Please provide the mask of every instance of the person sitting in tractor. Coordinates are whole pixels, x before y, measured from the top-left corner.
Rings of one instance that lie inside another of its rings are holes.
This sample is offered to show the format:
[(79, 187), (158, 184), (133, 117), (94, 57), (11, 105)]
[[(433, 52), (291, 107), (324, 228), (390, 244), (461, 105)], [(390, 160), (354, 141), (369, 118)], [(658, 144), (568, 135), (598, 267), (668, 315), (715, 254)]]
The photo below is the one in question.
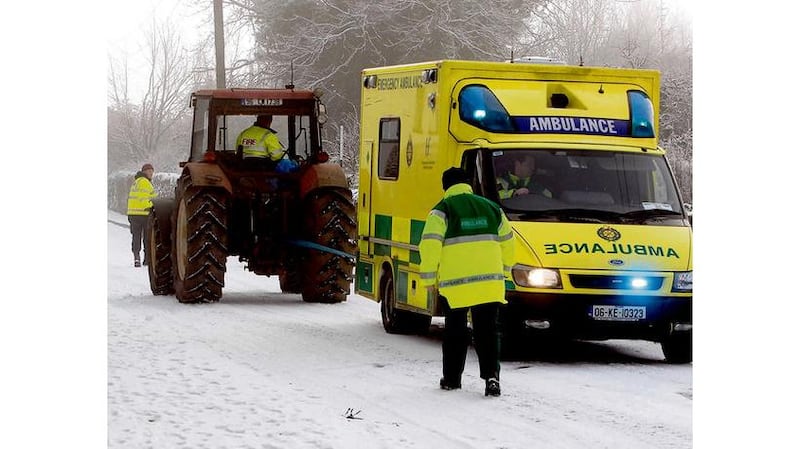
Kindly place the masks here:
[(285, 151), (277, 136), (276, 131), (270, 128), (272, 121), (272, 115), (258, 115), (254, 125), (242, 131), (238, 137), (236, 142), (237, 148), (245, 159), (255, 159), (268, 160), (274, 162), (281, 160)]
[(551, 191), (534, 180), (534, 175), (536, 170), (535, 159), (531, 154), (520, 156), (513, 158), (514, 168), (504, 173), (497, 177), (497, 186), (498, 194), (500, 199), (507, 199), (513, 196), (532, 194), (538, 194), (550, 198), (553, 196)]

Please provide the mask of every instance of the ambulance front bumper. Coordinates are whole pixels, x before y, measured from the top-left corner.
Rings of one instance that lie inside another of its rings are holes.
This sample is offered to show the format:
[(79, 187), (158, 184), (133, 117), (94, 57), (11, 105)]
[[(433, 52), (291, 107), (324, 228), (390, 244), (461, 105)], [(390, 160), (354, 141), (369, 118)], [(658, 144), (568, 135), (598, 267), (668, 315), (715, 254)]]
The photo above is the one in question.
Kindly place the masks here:
[(507, 329), (518, 328), (525, 328), (571, 338), (590, 339), (639, 339), (659, 341), (672, 332), (691, 331), (692, 325), (691, 296), (654, 296), (559, 294), (520, 292), (508, 291), (506, 297), (508, 304), (504, 310), (502, 320)]

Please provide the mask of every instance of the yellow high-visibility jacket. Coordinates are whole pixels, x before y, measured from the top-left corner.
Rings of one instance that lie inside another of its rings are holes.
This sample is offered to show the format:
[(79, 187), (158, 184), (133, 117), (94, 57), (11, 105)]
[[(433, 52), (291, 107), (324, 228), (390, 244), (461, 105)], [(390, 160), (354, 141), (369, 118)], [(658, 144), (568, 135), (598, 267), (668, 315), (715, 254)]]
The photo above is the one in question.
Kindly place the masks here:
[(280, 142), (274, 130), (253, 125), (241, 132), (237, 139), (237, 148), (241, 145), (244, 158), (268, 158), (274, 161), (280, 160), (284, 153), (283, 147)]
[(551, 198), (553, 196), (550, 190), (534, 181), (530, 177), (521, 178), (510, 172), (502, 176), (497, 176), (497, 182), (498, 194), (500, 199), (506, 199), (511, 198), (516, 190), (524, 187), (528, 189), (530, 193), (536, 193)]
[(419, 248), (421, 257), (420, 274), (422, 286), (426, 287), (437, 284), (441, 295), (446, 297), (451, 308), (460, 308), (493, 302), (505, 303), (505, 278), (510, 278), (512, 265), (514, 261), (514, 236), (511, 226), (499, 206), (490, 200), (474, 194), (470, 185), (461, 183), (451, 186), (445, 193), (443, 198), (428, 215), (423, 231)]
[(153, 205), (151, 200), (157, 197), (157, 195), (150, 180), (140, 172), (136, 176), (135, 180), (130, 189), (128, 200), (127, 215), (148, 215), (150, 209)]

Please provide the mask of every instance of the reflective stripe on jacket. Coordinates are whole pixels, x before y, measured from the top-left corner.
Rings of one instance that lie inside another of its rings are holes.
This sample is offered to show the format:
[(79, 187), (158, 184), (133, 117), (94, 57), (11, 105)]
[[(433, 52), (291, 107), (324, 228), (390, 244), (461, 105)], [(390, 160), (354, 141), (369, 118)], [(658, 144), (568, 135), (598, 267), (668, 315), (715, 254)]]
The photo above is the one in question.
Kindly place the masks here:
[(420, 274), (422, 286), (426, 287), (434, 284), (438, 278), (439, 293), (448, 299), (448, 304), (453, 308), (470, 307), (474, 305), (493, 302), (505, 303), (505, 278), (510, 278), (511, 265), (514, 261), (513, 232), (507, 219), (497, 204), (472, 193), (472, 188), (467, 184), (456, 184), (446, 191), (444, 197), (429, 214), (424, 227), (419, 248), (421, 257)]
[(140, 172), (135, 179), (130, 189), (129, 193), (127, 211), (127, 215), (148, 215), (150, 209), (153, 205), (151, 200), (157, 197), (157, 195), (150, 180)]
[(244, 130), (238, 137), (236, 146), (242, 145), (243, 157), (248, 158), (269, 158), (274, 161), (280, 160), (284, 153), (283, 148), (277, 136), (273, 130), (254, 125)]

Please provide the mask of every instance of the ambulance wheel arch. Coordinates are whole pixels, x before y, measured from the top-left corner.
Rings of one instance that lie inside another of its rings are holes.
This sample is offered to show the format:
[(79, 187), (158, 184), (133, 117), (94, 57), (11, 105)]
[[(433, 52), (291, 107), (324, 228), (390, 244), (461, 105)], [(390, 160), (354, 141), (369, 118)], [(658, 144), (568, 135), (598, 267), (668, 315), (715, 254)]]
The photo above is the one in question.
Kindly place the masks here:
[(378, 298), (381, 305), (381, 314), (383, 326), (386, 332), (392, 334), (421, 334), (427, 332), (431, 322), (431, 316), (411, 312), (397, 309), (395, 301), (395, 292), (394, 277), (392, 267), (389, 262), (384, 262), (381, 266), (379, 282)]

